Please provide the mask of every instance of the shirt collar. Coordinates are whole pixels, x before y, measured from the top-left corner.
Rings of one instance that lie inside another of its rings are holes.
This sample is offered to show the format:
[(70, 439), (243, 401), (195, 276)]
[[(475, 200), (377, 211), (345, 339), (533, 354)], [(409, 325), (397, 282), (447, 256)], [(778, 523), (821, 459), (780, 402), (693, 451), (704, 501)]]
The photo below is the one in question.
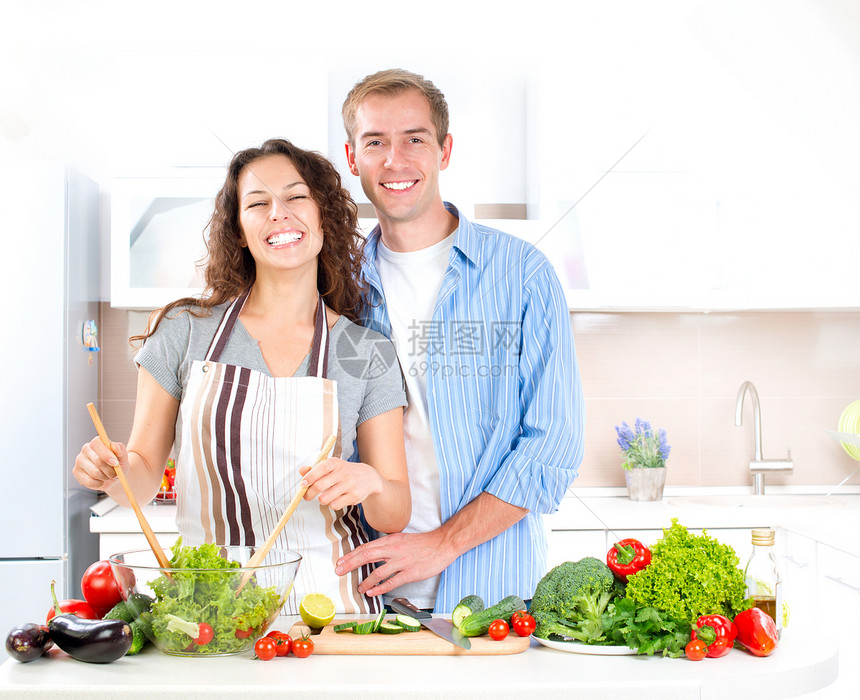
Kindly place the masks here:
[[(459, 251), (465, 258), (475, 265), (479, 263), (480, 243), (480, 235), (473, 224), (452, 204), (448, 202), (443, 202), (447, 210), (458, 218), (458, 226), (454, 233), (454, 240), (453, 247)], [(372, 263), (374, 268), (378, 245), (381, 238), (381, 229), (378, 223), (367, 237), (364, 249), (365, 258)]]

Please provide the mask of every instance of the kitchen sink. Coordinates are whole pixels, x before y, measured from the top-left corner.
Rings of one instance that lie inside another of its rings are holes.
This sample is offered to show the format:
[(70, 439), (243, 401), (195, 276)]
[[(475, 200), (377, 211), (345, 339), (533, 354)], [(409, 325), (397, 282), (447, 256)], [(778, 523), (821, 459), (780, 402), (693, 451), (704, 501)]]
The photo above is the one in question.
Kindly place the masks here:
[(798, 507), (821, 508), (841, 507), (845, 504), (841, 499), (837, 498), (818, 495), (764, 495), (742, 494), (725, 494), (721, 495), (711, 495), (676, 497), (666, 499), (670, 505), (681, 506), (704, 506), (734, 508), (793, 508)]

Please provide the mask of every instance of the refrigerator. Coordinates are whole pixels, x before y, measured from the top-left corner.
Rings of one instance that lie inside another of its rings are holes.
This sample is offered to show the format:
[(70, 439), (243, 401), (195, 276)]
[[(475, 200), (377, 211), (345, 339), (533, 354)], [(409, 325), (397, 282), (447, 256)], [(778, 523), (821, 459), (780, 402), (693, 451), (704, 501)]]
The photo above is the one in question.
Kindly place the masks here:
[[(85, 404), (97, 401), (98, 379), (97, 323), (100, 274), (98, 222), (99, 191), (96, 183), (59, 162), (39, 160), (5, 160), (0, 163), (0, 225), (2, 232), (0, 285), (3, 307), (0, 352), (0, 398), (0, 495), (0, 629), (5, 637), (12, 628), (27, 621), (42, 624), (51, 605), (50, 584), (55, 580), (58, 598), (81, 598), (80, 579), (87, 567), (98, 559), (98, 539), (89, 530), (90, 506), (95, 503), (97, 494), (78, 485), (72, 474), (74, 459), (83, 444), (96, 435)], [(5, 643), (0, 649), (0, 661), (6, 658)]]

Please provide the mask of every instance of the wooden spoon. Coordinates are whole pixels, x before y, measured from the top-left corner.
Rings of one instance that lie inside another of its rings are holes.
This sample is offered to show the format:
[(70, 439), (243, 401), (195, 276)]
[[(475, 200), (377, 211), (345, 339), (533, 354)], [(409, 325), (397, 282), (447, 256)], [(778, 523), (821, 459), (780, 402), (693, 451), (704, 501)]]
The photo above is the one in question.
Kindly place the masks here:
[[(117, 464), (115, 471), (130, 504), (137, 518), (141, 528), (158, 562), (159, 566), (166, 569), (170, 569), (170, 564), (163, 550), (140, 508), (131, 490), (121, 467)], [(93, 403), (88, 403), (87, 407), (100, 438), (104, 445), (112, 450), (110, 441)]]
[[(306, 493), (309, 487), (303, 485), (297, 492), (263, 545), (258, 549), (243, 568), (248, 568), (249, 570), (245, 572), (236, 591), (237, 596), (246, 584), (253, 573), (250, 569), (257, 566), (261, 563)], [(334, 433), (328, 437), (321, 451), (312, 466), (315, 466), (326, 458), (333, 447), (336, 439), (336, 434)]]

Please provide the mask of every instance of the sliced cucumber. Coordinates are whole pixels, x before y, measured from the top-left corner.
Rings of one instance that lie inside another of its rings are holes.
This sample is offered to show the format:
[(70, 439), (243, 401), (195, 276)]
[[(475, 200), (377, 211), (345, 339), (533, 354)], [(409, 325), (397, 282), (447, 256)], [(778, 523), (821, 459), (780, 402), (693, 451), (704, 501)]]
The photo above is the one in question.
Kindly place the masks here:
[(377, 618), (374, 621), (374, 626), (372, 631), (375, 632), (377, 631), (384, 620), (386, 613), (384, 606)]
[(354, 621), (349, 622), (335, 624), (333, 628), (334, 632), (352, 631), (358, 623)]
[(397, 634), (405, 632), (407, 630), (405, 628), (397, 624), (389, 622), (383, 622), (379, 627), (378, 632), (384, 634)]
[(461, 600), (453, 610), (451, 620), (453, 625), (459, 629), (462, 622), (465, 618), (474, 613), (485, 609), (485, 604), (481, 597), (477, 595), (468, 595)]
[(395, 618), (395, 623), (407, 631), (416, 632), (420, 630), (421, 626), (418, 620), (408, 615), (398, 614)]
[(376, 622), (375, 620), (365, 622), (357, 623), (353, 628), (353, 633), (361, 635), (371, 634), (374, 630)]

